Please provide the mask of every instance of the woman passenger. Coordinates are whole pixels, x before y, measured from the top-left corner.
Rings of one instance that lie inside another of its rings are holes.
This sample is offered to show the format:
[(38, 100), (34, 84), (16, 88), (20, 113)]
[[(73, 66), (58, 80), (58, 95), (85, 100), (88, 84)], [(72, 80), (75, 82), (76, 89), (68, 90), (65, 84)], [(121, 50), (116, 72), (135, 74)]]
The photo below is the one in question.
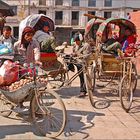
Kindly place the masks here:
[(17, 58), (22, 63), (32, 63), (41, 64), (40, 59), (40, 49), (39, 44), (35, 39), (34, 41), (33, 37), (35, 33), (34, 29), (32, 27), (26, 26), (28, 27), (25, 27), (22, 33), (22, 35), (21, 40), (17, 41), (14, 45), (14, 49), (15, 59)]

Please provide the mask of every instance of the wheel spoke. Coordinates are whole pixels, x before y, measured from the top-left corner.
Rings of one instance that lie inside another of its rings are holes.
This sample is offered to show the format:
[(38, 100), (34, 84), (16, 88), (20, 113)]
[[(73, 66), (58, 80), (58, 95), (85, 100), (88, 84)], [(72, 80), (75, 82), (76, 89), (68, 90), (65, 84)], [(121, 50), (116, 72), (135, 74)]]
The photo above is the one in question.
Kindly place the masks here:
[[(44, 134), (49, 137), (55, 137), (61, 134), (65, 126), (66, 120), (66, 111), (63, 103), (59, 96), (53, 91), (49, 92), (47, 91), (42, 93), (40, 93), (38, 99), (40, 104), (39, 106), (41, 107), (38, 107), (43, 109), (41, 109), (35, 110), (34, 102), (36, 102), (35, 99), (33, 100), (31, 105), (32, 107), (32, 115), (37, 128), (38, 128), (41, 133)], [(44, 111), (45, 113), (45, 114), (43, 113)]]

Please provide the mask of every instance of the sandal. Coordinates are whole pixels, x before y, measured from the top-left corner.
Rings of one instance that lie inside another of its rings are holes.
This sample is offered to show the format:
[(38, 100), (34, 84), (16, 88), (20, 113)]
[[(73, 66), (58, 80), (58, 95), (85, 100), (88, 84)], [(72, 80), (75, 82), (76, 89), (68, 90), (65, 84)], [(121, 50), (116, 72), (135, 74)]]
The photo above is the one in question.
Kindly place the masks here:
[(85, 92), (81, 92), (80, 95), (77, 96), (80, 98), (82, 98), (86, 96), (86, 93)]

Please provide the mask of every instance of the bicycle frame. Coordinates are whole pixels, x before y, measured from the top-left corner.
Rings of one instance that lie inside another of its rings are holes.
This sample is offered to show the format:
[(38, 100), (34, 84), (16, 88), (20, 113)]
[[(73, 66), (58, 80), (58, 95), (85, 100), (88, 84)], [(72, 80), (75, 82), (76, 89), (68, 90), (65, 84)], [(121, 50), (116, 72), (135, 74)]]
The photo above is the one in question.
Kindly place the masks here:
[[(67, 78), (64, 82), (64, 86), (66, 87), (71, 85), (71, 84), (79, 75), (80, 74), (83, 72), (84, 73), (88, 72), (87, 71), (87, 66), (86, 61), (83, 57), (82, 62), (83, 63), (79, 62), (76, 62), (76, 58), (80, 58), (81, 57), (75, 57), (75, 59), (72, 61), (68, 60), (63, 57), (63, 55), (61, 55), (63, 59), (64, 64), (66, 71), (66, 73), (67, 77), (66, 75)], [(81, 64), (82, 66), (82, 68), (78, 71), (71, 77), (69, 77), (68, 63), (77, 64)]]

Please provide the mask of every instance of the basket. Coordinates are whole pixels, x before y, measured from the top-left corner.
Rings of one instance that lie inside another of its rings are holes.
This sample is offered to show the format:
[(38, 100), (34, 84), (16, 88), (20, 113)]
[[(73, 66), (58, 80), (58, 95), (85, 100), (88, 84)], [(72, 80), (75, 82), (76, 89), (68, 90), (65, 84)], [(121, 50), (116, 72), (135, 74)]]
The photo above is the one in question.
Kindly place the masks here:
[[(1, 93), (10, 101), (17, 104), (18, 103), (22, 102), (28, 95), (32, 93), (31, 91), (33, 91), (30, 89), (33, 89), (35, 85), (34, 86), (34, 82), (30, 82), (32, 83), (26, 84), (22, 87), (21, 88), (14, 91), (10, 91), (12, 92), (0, 89)], [(45, 84), (38, 82), (36, 83), (36, 87), (38, 87), (38, 88), (46, 86)]]

